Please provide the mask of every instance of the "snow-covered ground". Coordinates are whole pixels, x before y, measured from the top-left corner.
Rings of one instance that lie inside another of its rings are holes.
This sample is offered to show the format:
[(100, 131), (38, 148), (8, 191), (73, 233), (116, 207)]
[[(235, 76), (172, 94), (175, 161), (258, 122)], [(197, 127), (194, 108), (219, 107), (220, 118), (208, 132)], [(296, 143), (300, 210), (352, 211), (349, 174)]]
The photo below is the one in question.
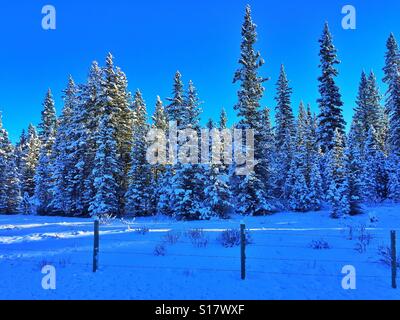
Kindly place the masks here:
[[(339, 220), (329, 220), (327, 211), (307, 213), (282, 213), (265, 217), (246, 217), (244, 220), (252, 238), (252, 244), (247, 246), (247, 277), (244, 281), (240, 279), (240, 247), (224, 248), (218, 240), (222, 230), (229, 228), (239, 228), (241, 217), (220, 221), (176, 222), (167, 218), (137, 219), (132, 226), (116, 221), (109, 225), (102, 225), (100, 235), (100, 270), (96, 273), (92, 273), (93, 225), (92, 220), (52, 217), (22, 216), (0, 216), (0, 299), (400, 299), (400, 289), (391, 289), (391, 269), (379, 261), (378, 246), (390, 244), (389, 231), (396, 228), (400, 239), (400, 206), (386, 205), (368, 208), (368, 212), (379, 217), (378, 222), (371, 224), (369, 214), (357, 217)], [(56, 269), (56, 290), (44, 290), (41, 284), (43, 275), (41, 271), (44, 265), (53, 265)], [(344, 265), (353, 265), (356, 269), (356, 290), (344, 290), (341, 284), (344, 276), (341, 272)], [(203, 228), (209, 243), (206, 247), (194, 246), (187, 235), (188, 229)], [(362, 254), (356, 250), (362, 224), (367, 227), (366, 235), (372, 235), (372, 239)], [(318, 250), (310, 246), (312, 241), (324, 240), (331, 248)], [(155, 256), (154, 248), (164, 242), (166, 251), (165, 256)], [(175, 244), (168, 243), (166, 235), (171, 233), (180, 235)], [(150, 232), (142, 234), (133, 229), (148, 227)], [(351, 236), (349, 225), (353, 231)]]

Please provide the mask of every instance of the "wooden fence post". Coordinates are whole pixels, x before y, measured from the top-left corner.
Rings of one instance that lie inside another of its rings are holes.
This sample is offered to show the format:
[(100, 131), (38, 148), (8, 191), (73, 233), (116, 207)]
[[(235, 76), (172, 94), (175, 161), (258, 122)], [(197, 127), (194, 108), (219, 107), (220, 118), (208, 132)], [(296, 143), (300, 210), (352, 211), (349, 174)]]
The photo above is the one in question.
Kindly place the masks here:
[(391, 259), (392, 279), (392, 288), (397, 288), (396, 280), (397, 274), (397, 264), (396, 245), (396, 231), (392, 230), (391, 233)]
[(241, 238), (241, 279), (244, 280), (246, 276), (246, 257), (245, 252), (246, 244), (245, 225), (243, 221), (240, 226)]
[(99, 258), (98, 260), (99, 250), (99, 220), (96, 218), (94, 222), (94, 242), (93, 261), (93, 272), (96, 272), (98, 268), (98, 264)]

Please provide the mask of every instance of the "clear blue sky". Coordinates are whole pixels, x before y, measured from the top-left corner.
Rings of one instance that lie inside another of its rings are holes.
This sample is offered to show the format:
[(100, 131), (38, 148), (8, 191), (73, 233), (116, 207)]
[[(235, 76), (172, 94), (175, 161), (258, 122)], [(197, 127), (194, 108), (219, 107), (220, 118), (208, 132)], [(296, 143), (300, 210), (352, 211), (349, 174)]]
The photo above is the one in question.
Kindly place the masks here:
[[(117, 63), (127, 74), (131, 91), (140, 88), (152, 113), (157, 94), (164, 98), (170, 96), (174, 72), (179, 68), (186, 82), (191, 78), (198, 88), (201, 99), (205, 102), (203, 120), (212, 117), (217, 119), (220, 108), (224, 105), (233, 123), (237, 87), (231, 83), (237, 64), (241, 39), (240, 32), (246, 3), (250, 3), (253, 11), (253, 18), (258, 26), (259, 41), (258, 47), (266, 61), (262, 74), (271, 78), (266, 84), (266, 94), (262, 104), (274, 108), (275, 85), (280, 64), (284, 63), (294, 91), (293, 104), (296, 111), (301, 99), (312, 104), (313, 109), (317, 112), (318, 41), (325, 21), (329, 21), (341, 62), (339, 83), (345, 104), (344, 109), (346, 120), (350, 122), (361, 70), (374, 69), (379, 80), (382, 76), (386, 40), (391, 30), (400, 39), (400, 25), (399, 20), (400, 4), (399, 0), (352, 0), (348, 2), (333, 0), (326, 1), (308, 0), (299, 1), (287, 0), (234, 0), (149, 0), (145, 1), (129, 0), (98, 1), (90, 0), (51, 0), (47, 2), (34, 0), (0, 1), (0, 33), (2, 48), (0, 52), (0, 103), (4, 124), (14, 141), (30, 122), (37, 124), (40, 118), (41, 104), (48, 86), (54, 91), (58, 113), (62, 108), (61, 92), (65, 86), (70, 73), (78, 83), (85, 81), (88, 69), (93, 59), (102, 64), (108, 50), (114, 54)], [(41, 27), (42, 5), (53, 4), (57, 10), (57, 30), (45, 32)], [(357, 30), (343, 30), (341, 26), (341, 7), (347, 4), (353, 4), (357, 10)]]

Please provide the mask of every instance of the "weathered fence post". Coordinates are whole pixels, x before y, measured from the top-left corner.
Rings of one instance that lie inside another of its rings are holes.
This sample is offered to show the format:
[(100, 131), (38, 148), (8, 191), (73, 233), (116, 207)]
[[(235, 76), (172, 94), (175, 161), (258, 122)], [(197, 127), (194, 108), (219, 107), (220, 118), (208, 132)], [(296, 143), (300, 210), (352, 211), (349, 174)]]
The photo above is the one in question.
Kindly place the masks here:
[(98, 264), (99, 246), (99, 221), (97, 217), (94, 221), (94, 242), (93, 261), (93, 272), (96, 272), (98, 268)]
[(396, 280), (397, 274), (397, 264), (396, 245), (396, 231), (392, 230), (391, 233), (391, 259), (392, 279), (392, 288), (397, 288)]
[(246, 257), (245, 252), (246, 244), (245, 225), (243, 221), (240, 226), (241, 238), (241, 279), (244, 280), (246, 276)]

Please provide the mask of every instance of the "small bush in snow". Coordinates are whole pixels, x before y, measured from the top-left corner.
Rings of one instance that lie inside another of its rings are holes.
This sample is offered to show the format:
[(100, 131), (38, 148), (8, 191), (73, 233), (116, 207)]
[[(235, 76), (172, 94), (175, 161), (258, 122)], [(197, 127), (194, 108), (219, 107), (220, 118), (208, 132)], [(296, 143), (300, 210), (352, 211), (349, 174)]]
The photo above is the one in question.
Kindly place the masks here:
[(320, 240), (314, 240), (309, 244), (310, 248), (317, 250), (321, 250), (330, 249), (330, 246), (328, 242), (323, 239), (318, 239)]
[[(392, 252), (391, 247), (382, 245), (378, 247), (378, 254), (380, 258), (379, 261), (380, 262), (387, 266), (391, 266), (392, 262)], [(397, 267), (400, 268), (400, 258), (398, 258), (397, 263)]]
[(145, 226), (141, 226), (143, 227), (140, 227), (136, 229), (135, 230), (136, 233), (140, 235), (144, 235), (148, 233), (149, 233), (149, 228)]
[(194, 271), (190, 269), (186, 269), (183, 271), (183, 275), (187, 277), (191, 277), (194, 276)]
[[(221, 244), (225, 247), (229, 248), (230, 247), (239, 246), (241, 242), (241, 234), (240, 230), (236, 229), (229, 229), (222, 232), (218, 239)], [(245, 236), (246, 244), (248, 244), (252, 243), (252, 240), (250, 235), (246, 230)]]
[(379, 221), (378, 217), (375, 212), (370, 212), (369, 215), (369, 219), (370, 223), (377, 223)]
[(205, 233), (203, 229), (192, 229), (187, 232), (186, 235), (194, 246), (200, 248), (202, 248), (207, 247), (208, 243), (208, 238)]
[(181, 236), (181, 234), (180, 232), (176, 232), (170, 231), (164, 237), (165, 242), (171, 245), (172, 245), (176, 244), (179, 240)]
[(166, 249), (164, 244), (158, 244), (154, 249), (154, 255), (157, 256), (165, 256), (166, 254)]
[(362, 253), (366, 252), (367, 248), (371, 241), (373, 237), (372, 236), (366, 229), (366, 226), (364, 225), (360, 225), (358, 229), (359, 234), (358, 235), (357, 240), (358, 238), (358, 242), (356, 244), (355, 250), (361, 253)]

